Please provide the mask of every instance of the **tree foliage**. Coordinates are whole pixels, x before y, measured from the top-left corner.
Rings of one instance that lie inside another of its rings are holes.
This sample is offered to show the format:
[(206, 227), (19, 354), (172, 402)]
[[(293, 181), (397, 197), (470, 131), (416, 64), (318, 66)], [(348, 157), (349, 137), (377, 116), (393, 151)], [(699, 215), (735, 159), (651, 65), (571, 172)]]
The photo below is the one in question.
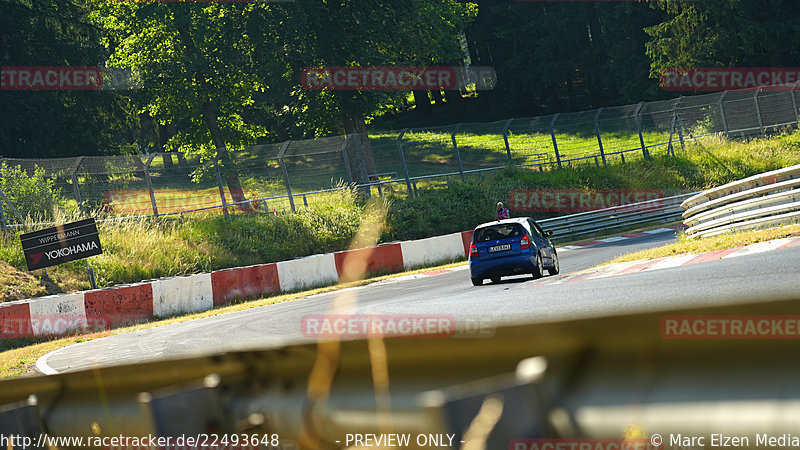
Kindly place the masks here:
[[(114, 91), (4, 91), (0, 92), (0, 152), (7, 157), (60, 157), (78, 155), (91, 155), (118, 151), (121, 144), (125, 143), (130, 131), (132, 117), (127, 98)], [(0, 67), (43, 66), (100, 66), (108, 55), (100, 42), (103, 31), (86, 19), (91, 7), (83, 0), (1, 0), (0, 8)]]

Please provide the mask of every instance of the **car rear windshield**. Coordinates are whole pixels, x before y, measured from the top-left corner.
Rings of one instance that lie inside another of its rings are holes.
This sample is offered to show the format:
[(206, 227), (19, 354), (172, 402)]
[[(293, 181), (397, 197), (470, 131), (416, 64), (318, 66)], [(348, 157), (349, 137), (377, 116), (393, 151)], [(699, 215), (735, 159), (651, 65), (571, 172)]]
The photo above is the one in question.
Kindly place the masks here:
[(522, 236), (525, 235), (524, 229), (520, 224), (514, 223), (509, 224), (502, 224), (494, 225), (478, 229), (475, 233), (473, 239), (474, 242), (484, 242)]

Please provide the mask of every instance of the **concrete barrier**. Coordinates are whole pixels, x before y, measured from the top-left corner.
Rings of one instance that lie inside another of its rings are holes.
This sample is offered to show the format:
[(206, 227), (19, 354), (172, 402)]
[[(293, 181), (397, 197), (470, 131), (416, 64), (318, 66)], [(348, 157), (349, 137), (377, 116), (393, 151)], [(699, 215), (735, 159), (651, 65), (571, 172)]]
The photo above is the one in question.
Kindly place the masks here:
[(213, 292), (213, 306), (217, 307), (232, 301), (277, 293), (281, 291), (281, 284), (277, 264), (271, 264), (259, 265), (216, 271), (211, 274), (211, 284)]
[(279, 275), (281, 291), (286, 292), (326, 285), (334, 284), (339, 281), (339, 275), (336, 269), (335, 258), (333, 254), (323, 254), (277, 263), (278, 275)]
[(382, 246), (338, 252), (334, 254), (334, 260), (339, 280), (344, 281), (359, 279), (367, 274), (384, 273), (396, 273), (402, 271), (404, 267), (404, 254), (402, 250), (401, 244), (389, 244)]
[[(465, 248), (461, 232), (447, 235), (428, 238), (420, 240), (401, 242), (403, 262), (405, 269), (420, 267), (452, 259), (464, 258), (465, 252)], [(466, 249), (468, 253), (468, 243)]]
[(210, 309), (214, 306), (211, 274), (201, 274), (160, 279), (152, 282), (153, 314), (157, 317), (163, 317), (188, 312), (202, 312)]
[(106, 317), (112, 327), (121, 326), (145, 320), (153, 317), (153, 291), (150, 283), (143, 283), (84, 292), (86, 317)]
[(62, 294), (33, 299), (29, 303), (33, 336), (47, 336), (67, 334), (72, 331), (88, 327), (84, 301), (84, 292)]

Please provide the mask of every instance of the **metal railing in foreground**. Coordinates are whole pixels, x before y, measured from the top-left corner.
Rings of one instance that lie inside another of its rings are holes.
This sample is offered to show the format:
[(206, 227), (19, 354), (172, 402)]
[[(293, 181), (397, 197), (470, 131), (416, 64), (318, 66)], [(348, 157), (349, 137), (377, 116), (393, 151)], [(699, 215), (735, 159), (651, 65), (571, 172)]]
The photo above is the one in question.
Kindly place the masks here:
[(702, 192), (689, 198), (681, 205), (684, 210), (683, 217), (687, 235), (694, 238), (708, 237), (731, 232), (764, 228), (800, 222), (800, 164), (782, 169), (756, 175)]
[[(95, 438), (157, 436), (175, 438), (200, 435), (278, 437), (274, 448), (334, 449), (347, 447), (348, 433), (407, 434), (412, 438), (407, 448), (432, 448), (418, 439), (451, 434), (457, 448), (463, 440), (477, 448), (512, 449), (511, 443), (527, 439), (618, 439), (624, 431), (638, 430), (638, 437), (648, 440), (655, 435), (707, 436), (711, 433), (734, 436), (754, 436), (794, 434), (800, 421), (800, 392), (787, 387), (800, 368), (796, 341), (789, 339), (770, 340), (752, 339), (673, 339), (664, 339), (664, 316), (759, 317), (764, 314), (794, 316), (800, 307), (800, 299), (753, 299), (732, 304), (545, 323), (499, 326), (491, 337), (466, 339), (424, 337), (322, 342), (105, 368), (41, 377), (0, 381), (0, 433), (37, 440), (37, 436)], [(385, 374), (378, 384), (372, 374)], [(476, 422), (486, 425), (477, 431), (473, 427)]]

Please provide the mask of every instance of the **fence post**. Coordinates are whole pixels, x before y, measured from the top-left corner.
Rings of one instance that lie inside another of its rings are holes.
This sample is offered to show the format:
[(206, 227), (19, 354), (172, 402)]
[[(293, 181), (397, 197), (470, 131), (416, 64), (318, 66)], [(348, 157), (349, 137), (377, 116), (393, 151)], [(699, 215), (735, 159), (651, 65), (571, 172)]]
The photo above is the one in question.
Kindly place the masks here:
[(791, 95), (793, 103), (794, 111), (795, 121), (800, 127), (800, 111), (798, 108), (797, 96), (795, 92), (800, 86), (800, 81), (798, 81), (790, 91), (789, 91)]
[(289, 174), (285, 162), (285, 154), (288, 148), (292, 141), (288, 141), (283, 144), (280, 150), (278, 156), (280, 164), (282, 168), (284, 174), (285, 184), (287, 191), (288, 198), (290, 203), (291, 210), (294, 212), (296, 211), (291, 188)]
[(759, 122), (760, 131), (763, 136), (766, 136), (766, 133), (764, 125), (763, 118), (761, 110), (758, 99), (761, 89), (761, 88), (755, 89), (754, 102)]
[(603, 163), (603, 165), (607, 165), (606, 158), (601, 137), (598, 119), (604, 108), (600, 107), (594, 117), (594, 121), (597, 138), (600, 152)]
[(513, 120), (513, 118), (507, 121), (504, 127), (502, 132), (505, 145), (507, 152), (509, 163), (513, 165), (513, 160), (508, 139), (508, 131), (511, 124)]
[(550, 129), (552, 140), (554, 150), (557, 162), (559, 169), (563, 168), (562, 167), (561, 159), (558, 148), (556, 136), (554, 132), (554, 126), (558, 117), (559, 117), (560, 113), (556, 113), (550, 123)]
[[(641, 123), (640, 112), (644, 105), (644, 102), (641, 102), (637, 107), (634, 113), (634, 117), (637, 125), (637, 129), (638, 133), (643, 156), (646, 160), (650, 158), (649, 151), (648, 151), (643, 138), (642, 128)], [(623, 155), (623, 164), (624, 162), (624, 153)]]
[[(681, 102), (683, 98), (682, 96), (676, 100), (675, 105), (673, 110), (673, 114), (672, 121), (670, 129), (670, 135), (668, 145), (668, 155), (675, 155), (674, 151), (673, 140), (674, 133), (677, 122), (678, 116), (678, 107)], [(682, 140), (682, 134), (681, 136), (681, 142)]]
[(465, 178), (462, 161), (460, 156), (460, 152), (457, 144), (456, 135), (462, 124), (458, 123), (451, 134), (451, 138), (454, 149), (456, 156), (459, 168), (459, 172), (463, 183), (465, 182)]
[(153, 211), (155, 217), (158, 218), (159, 214), (158, 211), (153, 187), (149, 170), (151, 163), (158, 154), (153, 152), (148, 158), (144, 166), (145, 179), (148, 187), (151, 204)]
[(402, 140), (404, 136), (408, 129), (403, 129), (400, 133), (397, 139), (397, 147), (400, 157), (405, 178), (409, 194), (413, 199), (414, 195), (414, 191), (412, 188), (410, 177), (408, 169), (407, 164), (402, 146)]
[(729, 91), (724, 91), (722, 94), (718, 103), (722, 119), (723, 126), (726, 137), (729, 135), (729, 127), (726, 116), (724, 106), (724, 100), (728, 92)]
[(224, 187), (222, 178), (221, 173), (218, 162), (215, 157), (214, 163), (217, 181), (218, 183), (218, 187), (222, 203), (223, 211), (225, 218), (229, 218), (229, 213), (225, 196)]
[(72, 180), (74, 194), (76, 199), (78, 208), (81, 214), (84, 215), (86, 214), (82, 204), (82, 200), (77, 178), (76, 173), (84, 157), (80, 155), (77, 159), (76, 163), (70, 171), (71, 180)]

